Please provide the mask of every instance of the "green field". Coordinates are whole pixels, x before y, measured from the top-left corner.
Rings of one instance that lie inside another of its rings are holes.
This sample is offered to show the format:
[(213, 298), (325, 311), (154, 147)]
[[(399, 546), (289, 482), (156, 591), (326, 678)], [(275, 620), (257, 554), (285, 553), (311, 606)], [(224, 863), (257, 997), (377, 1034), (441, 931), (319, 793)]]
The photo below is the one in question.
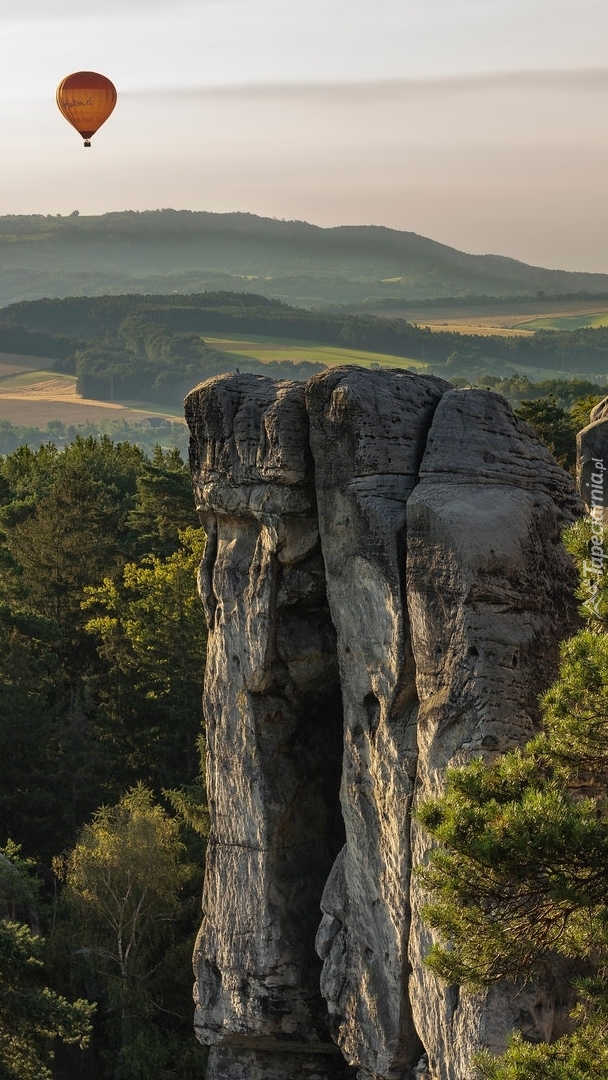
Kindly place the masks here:
[(393, 356), (382, 353), (364, 351), (288, 339), (275, 338), (271, 342), (265, 336), (225, 334), (227, 335), (205, 336), (205, 342), (210, 346), (238, 357), (247, 357), (263, 362), (290, 360), (295, 362), (308, 361), (331, 367), (344, 364), (354, 364), (367, 367), (377, 364), (387, 367), (406, 367), (424, 370), (427, 366), (423, 361), (404, 357)]
[[(0, 421), (8, 421), (15, 425), (31, 425), (43, 428), (50, 420), (59, 420), (68, 425), (89, 422), (123, 421), (136, 424), (148, 415), (183, 420), (183, 412), (179, 403), (173, 408), (142, 400), (103, 400), (85, 401), (76, 394), (76, 377), (50, 370), (52, 361), (39, 357), (0, 353)], [(246, 368), (248, 359), (259, 364), (291, 361), (296, 364), (307, 361), (325, 368), (343, 365), (408, 369), (423, 372), (434, 366), (423, 360), (305, 340), (228, 332), (205, 336), (206, 345), (225, 354), (227, 368)], [(505, 314), (501, 321), (515, 323), (528, 330), (544, 327), (557, 329), (608, 325), (608, 309), (598, 304), (594, 310), (540, 309), (524, 320), (522, 306)], [(498, 319), (496, 313), (465, 311), (460, 310), (458, 319), (448, 310), (433, 313), (439, 316), (432, 329), (457, 329), (464, 333), (495, 332)], [(535, 382), (550, 378), (569, 378), (566, 362), (552, 369), (509, 362), (487, 361), (487, 371), (495, 375), (508, 375), (517, 370)]]
[[(28, 425), (44, 428), (49, 421), (60, 421), (68, 425), (89, 422), (121, 421), (136, 423), (150, 416), (156, 416), (183, 421), (183, 409), (161, 408), (158, 404), (136, 401), (123, 402), (95, 401), (85, 403), (76, 393), (76, 376), (40, 369), (31, 370), (32, 358), (0, 353), (0, 421), (7, 421), (15, 426)], [(39, 363), (41, 358), (33, 358)]]
[(596, 328), (608, 326), (608, 311), (594, 313), (558, 316), (550, 316), (528, 319), (518, 325), (519, 329), (531, 331), (542, 330), (558, 330), (571, 331), (583, 328)]
[(371, 306), (368, 313), (388, 317), (399, 317), (421, 326), (427, 326), (434, 332), (444, 331), (485, 336), (497, 334), (501, 336), (531, 334), (538, 330), (549, 329), (571, 331), (586, 327), (596, 328), (608, 325), (608, 307), (605, 301), (572, 299), (553, 300), (539, 299), (523, 302), (500, 301), (481, 305), (473, 301), (470, 305), (465, 302), (455, 304), (448, 300), (425, 307), (406, 305), (398, 309), (383, 309)]
[(40, 370), (15, 373), (2, 377), (0, 384), (0, 392), (9, 393), (46, 383), (53, 384), (57, 389), (61, 383), (68, 390), (75, 389), (76, 377), (48, 370), (40, 369)]

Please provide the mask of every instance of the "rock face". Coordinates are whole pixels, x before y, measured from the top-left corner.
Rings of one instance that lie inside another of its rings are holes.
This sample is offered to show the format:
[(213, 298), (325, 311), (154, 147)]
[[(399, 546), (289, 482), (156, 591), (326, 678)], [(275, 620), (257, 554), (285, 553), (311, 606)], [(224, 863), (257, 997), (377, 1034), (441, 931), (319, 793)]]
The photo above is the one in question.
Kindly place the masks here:
[[(515, 747), (530, 738), (538, 722), (537, 696), (556, 669), (558, 640), (574, 630), (572, 603), (573, 578), (569, 560), (560, 542), (561, 527), (577, 507), (570, 482), (500, 397), (478, 390), (446, 392), (436, 410), (420, 469), (420, 480), (407, 506), (407, 595), (419, 698), (416, 802), (442, 793), (445, 769)], [(535, 1041), (548, 1040), (563, 1029), (568, 1005), (552, 980), (527, 989), (498, 988), (486, 996), (461, 996), (455, 987), (445, 988), (423, 964), (433, 938), (419, 914), (424, 899), (414, 877), (411, 890), (412, 920), (409, 948), (411, 965), (410, 992), (416, 1029), (427, 1051), (431, 1076), (447, 1080), (462, 1080), (470, 1075), (471, 1047), (484, 1045), (500, 1053), (509, 1032), (518, 1027)], [(415, 865), (424, 861), (430, 838), (412, 822), (412, 858)]]
[(428, 851), (428, 839), (411, 825), (411, 803), (441, 791), (446, 767), (524, 742), (538, 722), (536, 697), (555, 677), (558, 642), (574, 628), (573, 570), (559, 540), (560, 529), (582, 510), (571, 481), (498, 395), (483, 391), (455, 391), (440, 380), (400, 371), (378, 373), (343, 367), (317, 376), (306, 385), (251, 376), (219, 376), (191, 392), (186, 402), (195, 493), (208, 539), (200, 586), (210, 630), (205, 688), (211, 833), (203, 903), (204, 918), (195, 953), (198, 1038), (212, 1048), (207, 1080), (320, 1080), (357, 1075), (360, 1080), (404, 1080), (422, 1075), (425, 1056), (430, 1080), (469, 1080), (471, 1054), (483, 1044), (500, 1051), (508, 1032), (518, 1027), (533, 1037), (549, 1038), (563, 1020), (558, 972), (542, 986), (500, 989), (472, 999), (442, 986), (422, 965), (431, 938), (420, 917), (421, 895), (410, 870)]
[(579, 491), (587, 507), (594, 510), (598, 519), (608, 522), (608, 477), (604, 477), (608, 469), (608, 398), (605, 398), (592, 409), (590, 415), (590, 424), (577, 434), (577, 479)]
[(370, 373), (363, 379), (360, 369), (334, 371), (312, 379), (306, 391), (318, 497), (319, 523), (330, 610), (336, 632), (344, 712), (344, 751), (341, 797), (347, 842), (332, 872), (321, 902), (324, 913), (316, 944), (324, 962), (321, 990), (327, 1001), (335, 1037), (348, 1060), (357, 1064), (364, 1076), (402, 1076), (418, 1062), (421, 1052), (404, 989), (408, 977), (409, 889), (410, 853), (408, 819), (416, 770), (416, 706), (415, 665), (410, 648), (405, 589), (405, 524), (407, 500), (414, 488), (430, 421), (447, 383), (406, 373)]
[(338, 804), (342, 718), (334, 632), (328, 610), (319, 541), (303, 384), (276, 382), (252, 375), (214, 379), (188, 401), (188, 416), (193, 432), (195, 490), (208, 540), (200, 578), (210, 632), (205, 685), (205, 712), (209, 755), (208, 792), (212, 822), (203, 905), (205, 917), (196, 951), (197, 985), (196, 1029), (199, 1038), (212, 1047), (208, 1077), (273, 1076), (266, 1059), (269, 1050), (290, 1051), (290, 1075), (315, 1080), (340, 1074), (342, 1063), (330, 1039), (319, 987), (319, 964), (313, 949), (320, 894), (334, 858), (344, 839)]

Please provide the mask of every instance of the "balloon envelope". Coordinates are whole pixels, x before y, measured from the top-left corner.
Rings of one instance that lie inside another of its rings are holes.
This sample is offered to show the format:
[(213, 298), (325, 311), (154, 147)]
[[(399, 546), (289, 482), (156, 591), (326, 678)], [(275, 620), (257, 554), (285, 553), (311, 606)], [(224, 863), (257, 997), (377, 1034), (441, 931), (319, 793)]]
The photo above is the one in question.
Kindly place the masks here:
[(56, 94), (57, 104), (62, 114), (87, 142), (101, 126), (113, 111), (117, 98), (117, 92), (111, 81), (100, 73), (82, 71), (69, 75), (60, 82)]

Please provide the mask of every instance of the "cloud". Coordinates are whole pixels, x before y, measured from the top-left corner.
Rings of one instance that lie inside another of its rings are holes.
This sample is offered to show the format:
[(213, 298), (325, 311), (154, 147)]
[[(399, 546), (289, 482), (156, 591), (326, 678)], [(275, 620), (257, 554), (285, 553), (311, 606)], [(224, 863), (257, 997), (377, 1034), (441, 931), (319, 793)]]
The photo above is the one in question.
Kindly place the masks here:
[(383, 99), (388, 95), (418, 93), (430, 96), (442, 96), (453, 92), (462, 93), (472, 92), (483, 95), (488, 93), (522, 91), (533, 93), (539, 91), (591, 92), (596, 93), (608, 90), (608, 67), (591, 69), (557, 70), (536, 70), (470, 74), (456, 74), (432, 77), (377, 79), (297, 81), (274, 81), (209, 85), (205, 83), (190, 85), (185, 82), (175, 82), (170, 86), (155, 90), (153, 85), (131, 92), (185, 95), (199, 94), (203, 96), (237, 96), (254, 94), (262, 97), (277, 94), (302, 97), (325, 96), (329, 94), (352, 98), (361, 97)]
[(239, 126), (258, 131), (262, 138), (279, 129), (290, 143), (289, 123), (298, 124), (291, 136), (297, 140), (307, 133), (321, 144), (328, 142), (336, 146), (385, 143), (395, 148), (414, 144), (448, 148), (478, 145), (493, 147), (517, 145), (522, 146), (597, 145), (597, 131), (602, 130), (608, 109), (608, 69), (577, 72), (533, 72), (433, 79), (366, 81), (347, 83), (283, 83), (225, 87), (171, 87), (159, 93), (152, 88), (130, 95), (131, 100), (139, 99), (144, 110), (151, 101), (160, 119), (165, 115), (196, 116), (205, 129), (224, 123), (237, 112), (243, 119)]

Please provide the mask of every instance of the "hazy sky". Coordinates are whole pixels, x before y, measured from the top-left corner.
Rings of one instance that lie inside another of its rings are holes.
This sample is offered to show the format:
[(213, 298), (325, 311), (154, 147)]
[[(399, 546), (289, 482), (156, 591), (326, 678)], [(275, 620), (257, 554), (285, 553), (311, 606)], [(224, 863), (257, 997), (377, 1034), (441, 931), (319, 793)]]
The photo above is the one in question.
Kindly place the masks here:
[[(109, 210), (175, 208), (249, 212), (321, 224), (374, 223), (417, 232), (470, 252), (493, 252), (552, 267), (608, 271), (608, 0), (309, 0), (298, 4), (285, 0), (107, 0), (85, 6), (66, 0), (44, 0), (19, 0), (10, 13), (0, 12), (0, 129), (2, 141), (0, 213), (101, 213)], [(115, 112), (87, 150), (55, 108), (55, 86), (65, 74), (84, 69), (101, 71), (113, 80), (120, 96)]]

